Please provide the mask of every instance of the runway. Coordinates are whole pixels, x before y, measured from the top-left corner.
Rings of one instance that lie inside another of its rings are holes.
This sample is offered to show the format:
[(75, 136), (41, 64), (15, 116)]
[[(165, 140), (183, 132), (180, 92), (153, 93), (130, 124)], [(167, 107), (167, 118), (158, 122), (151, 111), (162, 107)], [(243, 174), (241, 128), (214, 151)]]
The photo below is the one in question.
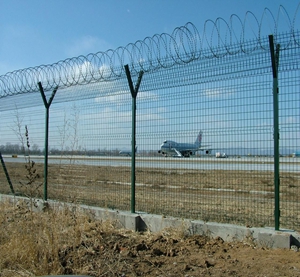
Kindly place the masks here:
[[(274, 161), (273, 157), (239, 157), (217, 158), (209, 156), (186, 158), (156, 157), (144, 157), (136, 156), (136, 167), (158, 168), (167, 169), (207, 170), (236, 170), (259, 171), (274, 171)], [(131, 165), (131, 157), (109, 156), (49, 156), (48, 161), (49, 164), (69, 164), (99, 166), (130, 167)], [(300, 172), (300, 159), (289, 157), (282, 157), (280, 160), (280, 171), (285, 172)], [(25, 163), (25, 156), (19, 156), (15, 158), (11, 156), (3, 155), (4, 161), (7, 162), (12, 162)], [(44, 156), (32, 156), (29, 158), (37, 163), (44, 163)]]

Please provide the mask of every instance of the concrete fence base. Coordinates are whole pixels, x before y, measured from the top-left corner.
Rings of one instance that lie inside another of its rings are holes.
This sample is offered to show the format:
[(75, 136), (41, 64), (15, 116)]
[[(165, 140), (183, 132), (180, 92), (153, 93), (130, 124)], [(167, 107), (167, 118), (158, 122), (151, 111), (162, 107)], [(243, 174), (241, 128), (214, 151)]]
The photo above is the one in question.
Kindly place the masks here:
[[(179, 229), (189, 235), (195, 235), (195, 234), (207, 236), (211, 238), (221, 237), (225, 241), (250, 241), (258, 246), (261, 246), (269, 248), (300, 248), (300, 234), (292, 230), (283, 230), (275, 231), (274, 228), (269, 227), (261, 228), (251, 228), (229, 224), (210, 222), (206, 222), (198, 220), (180, 219), (172, 217), (167, 217), (159, 215), (148, 214), (140, 212), (132, 213), (124, 211), (112, 210), (90, 206), (56, 202), (57, 201), (49, 201), (45, 203), (41, 200), (35, 200), (34, 211), (42, 211), (50, 206), (54, 208), (60, 208), (67, 205), (90, 212), (94, 215), (96, 219), (107, 220), (112, 220), (117, 222), (118, 227), (128, 229), (135, 231), (144, 231), (159, 232), (167, 228), (174, 228)], [(26, 198), (16, 196), (2, 195), (0, 193), (0, 201), (18, 201), (23, 200), (28, 202), (30, 201)]]

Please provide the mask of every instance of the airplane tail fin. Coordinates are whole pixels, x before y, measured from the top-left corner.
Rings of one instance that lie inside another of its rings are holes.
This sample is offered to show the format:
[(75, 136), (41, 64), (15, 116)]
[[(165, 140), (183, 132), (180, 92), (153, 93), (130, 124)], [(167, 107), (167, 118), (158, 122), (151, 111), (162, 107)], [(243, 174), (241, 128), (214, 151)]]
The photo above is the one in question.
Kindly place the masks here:
[(200, 145), (201, 147), (202, 137), (203, 132), (201, 131), (199, 131), (199, 133), (196, 139), (195, 144), (199, 149)]

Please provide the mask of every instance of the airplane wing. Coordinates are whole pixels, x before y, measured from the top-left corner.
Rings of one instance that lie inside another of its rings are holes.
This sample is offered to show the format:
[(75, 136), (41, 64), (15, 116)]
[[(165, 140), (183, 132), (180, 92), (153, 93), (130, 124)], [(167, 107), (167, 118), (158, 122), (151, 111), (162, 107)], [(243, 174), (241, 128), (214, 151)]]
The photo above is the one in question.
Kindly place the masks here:
[(198, 149), (202, 149), (212, 146), (210, 145), (200, 145), (202, 146)]

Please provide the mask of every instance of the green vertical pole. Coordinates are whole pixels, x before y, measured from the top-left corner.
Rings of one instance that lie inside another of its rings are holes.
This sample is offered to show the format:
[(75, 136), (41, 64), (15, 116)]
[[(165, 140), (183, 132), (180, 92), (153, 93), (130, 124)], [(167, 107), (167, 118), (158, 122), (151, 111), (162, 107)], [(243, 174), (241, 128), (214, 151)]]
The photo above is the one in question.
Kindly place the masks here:
[(279, 138), (280, 140), (279, 133), (279, 112), (278, 95), (279, 91), (278, 84), (278, 77), (279, 55), (280, 46), (278, 43), (276, 46), (276, 50), (274, 51), (273, 35), (269, 35), (269, 43), (271, 55), (272, 68), (273, 76), (273, 124), (274, 132), (273, 137), (274, 135), (274, 179), (275, 205), (274, 210), (275, 226), (275, 230), (279, 230), (280, 226), (280, 181), (279, 160)]
[(134, 213), (135, 213), (135, 188), (136, 178), (135, 171), (136, 159), (135, 155), (136, 139), (136, 97), (132, 97), (132, 134), (131, 151), (132, 155), (131, 156), (131, 212)]
[(48, 189), (47, 190), (48, 184), (48, 146), (49, 128), (49, 107), (46, 107), (45, 120), (45, 133), (44, 152), (44, 200), (47, 201), (48, 197), (47, 193)]
[(46, 109), (45, 118), (45, 132), (44, 159), (44, 201), (47, 201), (48, 199), (47, 190), (48, 192), (47, 186), (48, 188), (48, 145), (49, 127), (49, 112), (50, 106), (57, 91), (58, 87), (55, 88), (52, 93), (51, 97), (49, 98), (49, 102), (47, 102), (43, 87), (42, 86), (41, 82), (38, 83), (38, 84), (41, 95)]
[(3, 169), (6, 176), (6, 178), (9, 184), (12, 194), (15, 195), (15, 193), (11, 180), (9, 175), (4, 161), (2, 155), (1, 151), (0, 153), (0, 158)]
[(129, 67), (128, 65), (125, 65), (125, 71), (127, 78), (130, 90), (132, 97), (132, 131), (131, 152), (132, 152), (131, 159), (131, 213), (135, 213), (135, 179), (136, 181), (135, 168), (136, 163), (135, 159), (136, 139), (136, 99), (141, 80), (144, 72), (140, 71), (138, 79), (135, 87), (134, 89), (133, 85), (130, 72)]

